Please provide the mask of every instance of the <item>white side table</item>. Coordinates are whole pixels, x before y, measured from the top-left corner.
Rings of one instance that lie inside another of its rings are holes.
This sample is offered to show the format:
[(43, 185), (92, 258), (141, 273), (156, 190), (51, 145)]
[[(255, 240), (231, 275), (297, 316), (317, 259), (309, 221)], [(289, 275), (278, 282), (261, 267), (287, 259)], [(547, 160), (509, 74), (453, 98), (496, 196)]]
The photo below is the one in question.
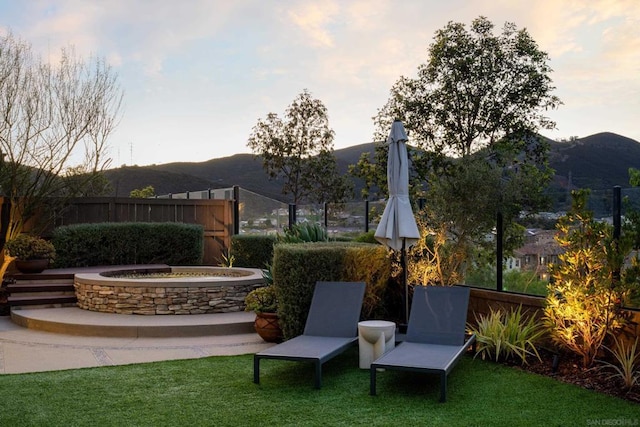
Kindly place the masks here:
[(395, 347), (395, 332), (396, 326), (394, 322), (379, 320), (363, 321), (358, 323), (359, 361), (359, 367), (362, 369), (369, 369), (372, 362), (380, 357), (386, 352)]

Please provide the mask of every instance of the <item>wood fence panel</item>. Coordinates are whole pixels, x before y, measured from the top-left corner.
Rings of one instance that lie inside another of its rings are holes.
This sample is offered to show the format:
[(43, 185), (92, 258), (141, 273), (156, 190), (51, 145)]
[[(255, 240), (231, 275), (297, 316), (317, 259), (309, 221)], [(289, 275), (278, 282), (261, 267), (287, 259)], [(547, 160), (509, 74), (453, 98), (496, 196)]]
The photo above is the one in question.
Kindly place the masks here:
[(72, 199), (64, 211), (55, 216), (55, 226), (69, 225), (83, 223), (118, 222), (174, 222), (203, 225), (204, 230), (204, 253), (203, 264), (208, 265), (218, 265), (222, 259), (222, 255), (228, 251), (233, 230), (233, 201), (217, 199), (144, 199), (96, 197)]
[(203, 222), (205, 229), (205, 253), (213, 257), (206, 260), (208, 264), (219, 265), (223, 259), (223, 255), (227, 255), (230, 244), (230, 239), (233, 232), (233, 203), (227, 206), (221, 204), (214, 206), (210, 206), (206, 209), (202, 206), (197, 206), (194, 212), (194, 221)]

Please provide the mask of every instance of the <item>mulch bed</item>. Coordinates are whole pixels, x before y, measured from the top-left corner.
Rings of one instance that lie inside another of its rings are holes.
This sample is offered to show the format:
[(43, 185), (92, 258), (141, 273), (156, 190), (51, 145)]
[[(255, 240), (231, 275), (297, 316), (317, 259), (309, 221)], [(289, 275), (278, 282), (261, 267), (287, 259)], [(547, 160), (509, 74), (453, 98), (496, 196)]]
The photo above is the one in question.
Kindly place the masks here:
[[(551, 377), (563, 382), (572, 384), (586, 389), (593, 390), (610, 395), (636, 403), (640, 403), (640, 385), (636, 385), (630, 390), (625, 390), (621, 378), (610, 378), (612, 371), (608, 369), (601, 369), (596, 362), (596, 368), (588, 369), (583, 369), (581, 365), (581, 360), (577, 355), (569, 354), (556, 355), (550, 351), (542, 349), (539, 351), (542, 361), (535, 358), (528, 360), (528, 365), (514, 365), (521, 369), (531, 372)], [(557, 368), (554, 370), (554, 356), (557, 356)]]

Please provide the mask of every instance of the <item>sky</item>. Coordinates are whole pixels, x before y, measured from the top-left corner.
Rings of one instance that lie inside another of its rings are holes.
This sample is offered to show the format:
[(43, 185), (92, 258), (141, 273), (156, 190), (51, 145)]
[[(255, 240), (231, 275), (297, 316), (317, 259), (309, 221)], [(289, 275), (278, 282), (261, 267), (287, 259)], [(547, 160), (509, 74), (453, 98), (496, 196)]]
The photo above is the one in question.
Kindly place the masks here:
[(401, 76), (416, 77), (419, 64), (425, 64), (434, 33), (451, 21), (467, 24), (481, 15), (494, 22), (498, 33), (506, 21), (526, 29), (550, 59), (551, 78), (564, 105), (547, 113), (558, 129), (541, 133), (555, 139), (587, 136), (601, 132), (612, 132), (640, 141), (640, 0), (280, 0), (0, 0), (0, 33), (9, 32), (30, 44), (37, 54), (54, 61), (61, 48), (72, 46), (81, 57), (103, 57), (116, 73), (125, 96), (119, 125), (108, 141), (113, 167), (202, 161), (250, 152), (246, 142), (258, 120), (273, 112), (282, 117), (294, 98), (305, 89), (327, 106), (330, 126), (335, 132), (334, 149), (371, 142), (374, 129), (372, 117), (386, 103), (391, 87)]

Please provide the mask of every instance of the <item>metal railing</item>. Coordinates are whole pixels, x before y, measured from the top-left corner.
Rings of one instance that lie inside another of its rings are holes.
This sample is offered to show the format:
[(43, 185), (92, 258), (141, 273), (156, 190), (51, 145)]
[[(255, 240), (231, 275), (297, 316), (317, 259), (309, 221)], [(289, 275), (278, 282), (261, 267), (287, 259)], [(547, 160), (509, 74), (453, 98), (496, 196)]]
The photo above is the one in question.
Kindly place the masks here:
[(323, 224), (330, 235), (362, 233), (376, 227), (385, 205), (385, 201), (374, 201), (350, 202), (339, 204), (307, 204), (295, 205), (282, 202), (276, 200), (239, 187), (223, 188), (194, 191), (155, 196), (159, 198), (190, 199), (227, 199), (236, 201), (237, 221), (236, 227), (239, 234), (271, 234), (282, 232), (284, 228), (299, 222), (313, 222)]
[[(238, 187), (198, 191), (160, 196), (164, 198), (215, 198), (235, 200), (235, 233), (240, 234), (273, 234), (282, 232), (285, 227), (302, 222), (310, 222), (322, 224), (331, 236), (356, 235), (376, 228), (387, 201), (371, 201), (351, 202), (340, 204), (310, 204), (296, 205), (284, 203)], [(631, 208), (640, 210), (640, 188), (621, 188), (617, 190), (613, 189), (591, 191), (588, 207), (599, 220), (619, 225), (620, 218), (624, 218), (625, 210)], [(571, 199), (570, 190), (565, 193), (550, 194), (555, 211), (537, 214), (541, 220), (554, 221), (571, 208)], [(482, 287), (493, 290), (505, 291), (496, 279), (496, 286)], [(526, 291), (514, 291), (527, 295), (535, 295)], [(498, 253), (496, 244), (496, 258)], [(619, 196), (615, 195), (619, 190)]]

